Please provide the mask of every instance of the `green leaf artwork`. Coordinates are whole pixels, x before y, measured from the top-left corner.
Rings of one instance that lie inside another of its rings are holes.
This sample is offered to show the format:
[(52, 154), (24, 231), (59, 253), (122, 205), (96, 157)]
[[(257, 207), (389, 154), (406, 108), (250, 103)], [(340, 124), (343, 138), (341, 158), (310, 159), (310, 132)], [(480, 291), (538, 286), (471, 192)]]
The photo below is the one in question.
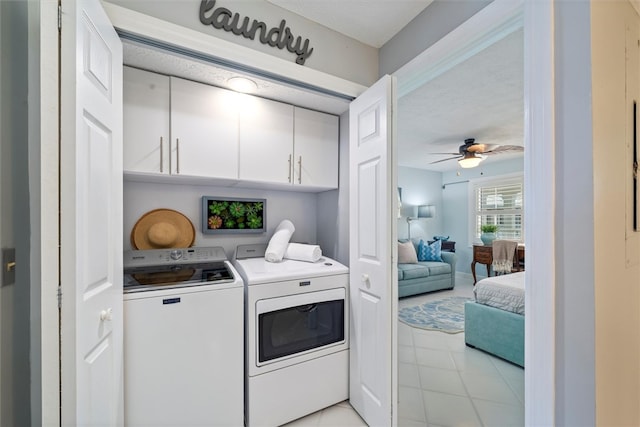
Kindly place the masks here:
[(228, 199), (207, 197), (203, 197), (204, 209), (206, 216), (204, 232), (225, 231), (223, 230), (236, 231), (244, 230), (245, 232), (252, 231), (259, 232), (264, 231), (265, 205), (264, 199)]

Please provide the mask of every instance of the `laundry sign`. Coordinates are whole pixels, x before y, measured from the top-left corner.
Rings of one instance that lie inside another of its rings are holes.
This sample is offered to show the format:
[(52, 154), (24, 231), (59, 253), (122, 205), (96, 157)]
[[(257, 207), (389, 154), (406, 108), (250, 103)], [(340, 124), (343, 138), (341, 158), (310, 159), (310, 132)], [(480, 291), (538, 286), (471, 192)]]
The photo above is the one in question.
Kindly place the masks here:
[(216, 0), (201, 0), (199, 16), (201, 23), (205, 25), (210, 25), (217, 29), (221, 29), (228, 32), (253, 40), (257, 39), (260, 43), (281, 49), (287, 49), (288, 51), (297, 55), (295, 62), (300, 65), (304, 65), (305, 61), (312, 53), (314, 49), (309, 47), (309, 39), (304, 39), (300, 36), (295, 36), (287, 25), (286, 20), (282, 19), (279, 26), (275, 27), (269, 28), (265, 22), (260, 21), (246, 17), (242, 17), (237, 13), (232, 13), (229, 9), (222, 7), (216, 7)]

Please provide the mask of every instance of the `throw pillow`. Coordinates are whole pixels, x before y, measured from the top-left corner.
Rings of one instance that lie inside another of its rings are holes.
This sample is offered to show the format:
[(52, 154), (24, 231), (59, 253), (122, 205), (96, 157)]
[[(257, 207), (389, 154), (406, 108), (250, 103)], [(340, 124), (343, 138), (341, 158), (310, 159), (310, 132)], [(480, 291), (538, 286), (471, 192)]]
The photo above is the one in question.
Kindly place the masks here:
[(398, 263), (401, 264), (417, 263), (418, 261), (416, 252), (413, 243), (411, 241), (403, 243), (398, 243)]
[(418, 261), (436, 261), (443, 262), (441, 255), (441, 240), (437, 240), (430, 244), (426, 244), (423, 240), (420, 240), (417, 257), (418, 257)]

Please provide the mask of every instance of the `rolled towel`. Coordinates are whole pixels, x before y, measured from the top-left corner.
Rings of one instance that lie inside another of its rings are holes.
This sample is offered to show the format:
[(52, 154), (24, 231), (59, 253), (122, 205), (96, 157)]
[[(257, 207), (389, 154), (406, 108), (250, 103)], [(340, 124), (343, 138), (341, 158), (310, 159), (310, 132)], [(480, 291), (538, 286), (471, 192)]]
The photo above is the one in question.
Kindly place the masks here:
[(277, 227), (272, 236), (265, 252), (265, 260), (269, 262), (280, 262), (283, 258), (288, 246), (291, 237), (295, 230), (295, 228), (292, 222), (288, 220), (283, 220)]
[(288, 259), (311, 262), (316, 262), (321, 258), (322, 254), (321, 248), (317, 245), (313, 245), (296, 243), (289, 243), (286, 251), (284, 255), (284, 258)]

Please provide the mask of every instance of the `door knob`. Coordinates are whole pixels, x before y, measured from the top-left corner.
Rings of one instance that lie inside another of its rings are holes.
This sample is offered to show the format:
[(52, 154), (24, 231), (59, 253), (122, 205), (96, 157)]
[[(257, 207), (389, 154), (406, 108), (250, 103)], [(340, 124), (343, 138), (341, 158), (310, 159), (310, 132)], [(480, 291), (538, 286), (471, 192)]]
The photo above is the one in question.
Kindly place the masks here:
[(362, 282), (366, 285), (367, 289), (368, 288), (371, 286), (370, 283), (370, 278), (368, 274), (364, 273), (363, 273), (361, 277)]
[(111, 321), (112, 319), (112, 308), (108, 308), (107, 310), (102, 310), (100, 314), (100, 320), (103, 321)]

